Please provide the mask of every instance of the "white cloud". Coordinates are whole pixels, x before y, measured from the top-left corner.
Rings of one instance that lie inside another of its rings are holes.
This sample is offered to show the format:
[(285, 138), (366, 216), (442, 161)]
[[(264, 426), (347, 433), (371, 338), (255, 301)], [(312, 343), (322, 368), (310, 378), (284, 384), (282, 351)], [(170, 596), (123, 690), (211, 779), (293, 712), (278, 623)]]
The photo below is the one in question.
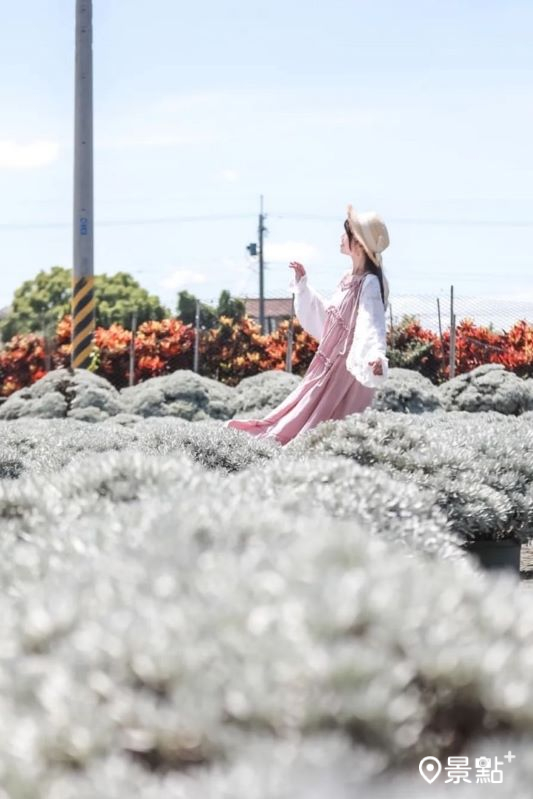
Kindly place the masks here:
[(164, 288), (173, 290), (186, 289), (191, 285), (196, 285), (205, 284), (208, 279), (205, 274), (195, 270), (185, 269), (177, 269), (160, 281), (158, 284)]
[(288, 264), (292, 261), (296, 260), (301, 262), (305, 265), (306, 262), (316, 262), (319, 258), (319, 250), (313, 245), (306, 242), (298, 241), (286, 241), (288, 242), (273, 243), (265, 242), (264, 248), (265, 250), (265, 260), (268, 262), (282, 262)]
[(95, 147), (100, 150), (105, 149), (120, 150), (172, 148), (203, 143), (212, 143), (219, 140), (219, 134), (211, 122), (216, 116), (209, 107), (212, 96), (199, 94), (155, 99), (144, 105), (123, 108), (109, 113), (101, 119), (95, 139)]
[(155, 99), (152, 104), (155, 113), (159, 115), (164, 114), (181, 114), (186, 111), (190, 111), (194, 109), (210, 106), (214, 103), (221, 103), (231, 98), (235, 93), (220, 91), (207, 91), (203, 92), (176, 94), (171, 94), (161, 97)]
[(225, 272), (232, 272), (238, 274), (242, 274), (249, 273), (251, 267), (256, 260), (252, 258), (243, 256), (241, 259), (232, 258), (225, 256), (219, 259), (222, 266), (222, 270)]
[(243, 296), (256, 291), (257, 279), (257, 258), (245, 257), (238, 259), (226, 257), (221, 257), (220, 262), (222, 267), (221, 271), (225, 276), (225, 286), (234, 296)]
[(95, 149), (148, 149), (167, 148), (181, 146), (187, 144), (195, 144), (199, 142), (211, 142), (216, 141), (216, 135), (202, 132), (191, 132), (187, 134), (179, 135), (169, 135), (168, 132), (154, 128), (148, 130), (142, 135), (130, 136), (126, 134), (95, 139)]
[(35, 140), (24, 144), (13, 140), (0, 140), (0, 169), (30, 169), (39, 168), (50, 164), (57, 160), (59, 153), (60, 146), (58, 141), (46, 140)]
[(239, 178), (239, 174), (236, 170), (230, 169), (224, 169), (219, 173), (219, 177), (224, 180), (228, 182), (236, 182)]

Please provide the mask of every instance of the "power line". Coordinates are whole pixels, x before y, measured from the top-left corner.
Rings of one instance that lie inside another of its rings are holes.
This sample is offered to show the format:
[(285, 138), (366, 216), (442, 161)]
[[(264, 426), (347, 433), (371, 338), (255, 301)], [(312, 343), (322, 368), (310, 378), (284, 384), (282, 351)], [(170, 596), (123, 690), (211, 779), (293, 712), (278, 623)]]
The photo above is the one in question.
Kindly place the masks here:
[[(525, 272), (521, 273), (506, 273), (503, 275), (499, 272), (491, 272), (487, 270), (485, 265), (480, 265), (480, 269), (479, 273), (470, 272), (466, 273), (462, 272), (458, 273), (444, 272), (417, 272), (407, 269), (399, 270), (394, 272), (394, 278), (404, 281), (413, 278), (425, 278), (434, 282), (434, 279), (446, 279), (452, 281), (470, 281), (481, 280), (486, 281), (487, 278), (512, 279), (523, 279), (530, 276)], [(338, 273), (334, 270), (309, 269), (311, 276), (319, 276), (334, 275)], [(386, 269), (387, 279), (391, 274), (390, 269)], [(530, 268), (530, 264), (524, 264), (524, 269)]]
[[(511, 222), (503, 220), (479, 220), (459, 219), (403, 218), (387, 217), (388, 224), (438, 225), (443, 226), (494, 226), (518, 228), (524, 228), (533, 227), (533, 220)], [(340, 215), (333, 216), (325, 215), (301, 214), (288, 213), (290, 214), (269, 214), (270, 217), (292, 219), (335, 222), (339, 221)]]
[[(227, 221), (232, 219), (255, 218), (254, 214), (232, 214), (227, 215), (180, 216), (145, 219), (111, 220), (103, 220), (99, 222), (95, 222), (95, 227), (102, 227), (128, 225), (173, 224), (179, 222), (212, 221), (210, 222)], [(16, 230), (39, 229), (64, 228), (70, 228), (72, 223), (62, 222), (50, 222), (46, 223), (10, 223), (0, 224), (0, 230)]]
[[(253, 213), (243, 213), (239, 214), (226, 214), (175, 216), (138, 219), (104, 220), (95, 223), (95, 227), (106, 227), (136, 225), (169, 224), (208, 221), (214, 222), (257, 218)], [(469, 226), (515, 228), (528, 228), (533, 227), (533, 220), (512, 222), (503, 220), (434, 219), (426, 218), (392, 218), (388, 219), (389, 224), (423, 225), (436, 226)], [(70, 228), (71, 222), (32, 222), (28, 223), (0, 223), (0, 231), (39, 229)], [(276, 214), (268, 213), (264, 217), (279, 219), (324, 221), (331, 222), (339, 222), (340, 215), (333, 216), (291, 213)]]

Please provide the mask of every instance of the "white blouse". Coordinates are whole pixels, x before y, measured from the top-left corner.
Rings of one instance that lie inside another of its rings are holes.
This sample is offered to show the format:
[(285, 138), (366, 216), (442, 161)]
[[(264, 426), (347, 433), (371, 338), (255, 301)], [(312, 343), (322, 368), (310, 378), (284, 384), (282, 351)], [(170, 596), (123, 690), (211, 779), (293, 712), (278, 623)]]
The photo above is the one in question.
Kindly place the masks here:
[[(386, 338), (385, 311), (388, 304), (388, 282), (384, 274), (385, 308), (382, 301), (379, 280), (376, 275), (369, 273), (363, 279), (352, 344), (347, 356), (346, 367), (360, 383), (368, 387), (380, 387), (388, 377), (388, 359), (386, 355)], [(295, 314), (305, 330), (320, 342), (326, 318), (326, 308), (331, 304), (339, 305), (345, 294), (339, 284), (329, 301), (307, 283), (307, 273), (298, 282), (293, 274), (288, 288), (294, 293)], [(383, 373), (379, 375), (374, 374), (368, 361), (381, 360)]]

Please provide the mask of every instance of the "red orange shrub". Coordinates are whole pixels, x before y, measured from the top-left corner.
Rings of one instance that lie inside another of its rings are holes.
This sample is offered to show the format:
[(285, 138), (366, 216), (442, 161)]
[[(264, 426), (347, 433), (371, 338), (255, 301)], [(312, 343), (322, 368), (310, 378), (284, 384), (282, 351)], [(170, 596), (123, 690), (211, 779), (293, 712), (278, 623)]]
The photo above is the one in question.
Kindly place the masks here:
[(43, 343), (42, 338), (33, 333), (23, 335), (17, 335), (10, 339), (0, 353), (0, 396), (7, 396), (25, 386), (31, 385), (46, 374)]
[[(244, 378), (266, 370), (285, 369), (289, 321), (282, 322), (273, 334), (261, 335), (259, 325), (247, 317), (237, 322), (227, 316), (221, 316), (216, 327), (201, 331), (199, 346), (200, 374), (234, 386)], [(497, 333), (485, 327), (476, 326), (472, 320), (466, 319), (458, 323), (456, 335), (456, 375), (468, 371), (483, 363), (500, 363), (521, 376), (533, 376), (533, 326), (521, 319), (507, 332)], [(165, 319), (161, 321), (148, 321), (139, 326), (135, 338), (135, 383), (180, 369), (193, 369), (195, 332), (193, 327), (177, 319)], [(449, 358), (450, 332), (446, 330), (441, 337), (432, 331), (424, 329), (415, 317), (406, 316), (399, 325), (388, 331), (389, 365), (415, 369), (437, 384), (449, 378)], [(5, 396), (36, 381), (45, 374), (45, 356), (42, 337), (32, 334), (14, 336), (0, 353), (0, 396)], [(118, 324), (113, 324), (108, 328), (97, 327), (94, 336), (94, 356), (91, 368), (118, 388), (128, 385), (131, 333)], [(303, 376), (317, 349), (317, 342), (295, 320), (293, 327), (292, 368), (294, 373)], [(50, 356), (52, 368), (67, 367), (71, 362), (71, 315), (66, 315), (57, 325)]]

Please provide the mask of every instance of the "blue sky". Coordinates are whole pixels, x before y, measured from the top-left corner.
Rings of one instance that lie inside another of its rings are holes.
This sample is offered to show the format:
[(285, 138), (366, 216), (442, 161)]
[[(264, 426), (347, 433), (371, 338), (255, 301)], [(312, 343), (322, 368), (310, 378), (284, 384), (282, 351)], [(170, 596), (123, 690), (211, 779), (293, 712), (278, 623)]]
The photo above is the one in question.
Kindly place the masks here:
[[(328, 294), (350, 262), (338, 250), (347, 202), (360, 210), (377, 210), (388, 225), (391, 243), (383, 258), (392, 296), (448, 295), (451, 282), (457, 294), (533, 302), (533, 4), (531, 0), (341, 1), (314, 3), (287, 0), (179, 3), (174, 0), (94, 0), (95, 273), (128, 270), (173, 310), (177, 292), (183, 287), (210, 301), (223, 289), (253, 297), (257, 291), (257, 266), (245, 247), (257, 238), (258, 199), (263, 193), (268, 233), (265, 242), (267, 296), (288, 296), (289, 260), (302, 260), (315, 287)], [(31, 0), (3, 5), (0, 38), (0, 307), (8, 304), (19, 282), (55, 264), (72, 266), (72, 241), (74, 0)]]

